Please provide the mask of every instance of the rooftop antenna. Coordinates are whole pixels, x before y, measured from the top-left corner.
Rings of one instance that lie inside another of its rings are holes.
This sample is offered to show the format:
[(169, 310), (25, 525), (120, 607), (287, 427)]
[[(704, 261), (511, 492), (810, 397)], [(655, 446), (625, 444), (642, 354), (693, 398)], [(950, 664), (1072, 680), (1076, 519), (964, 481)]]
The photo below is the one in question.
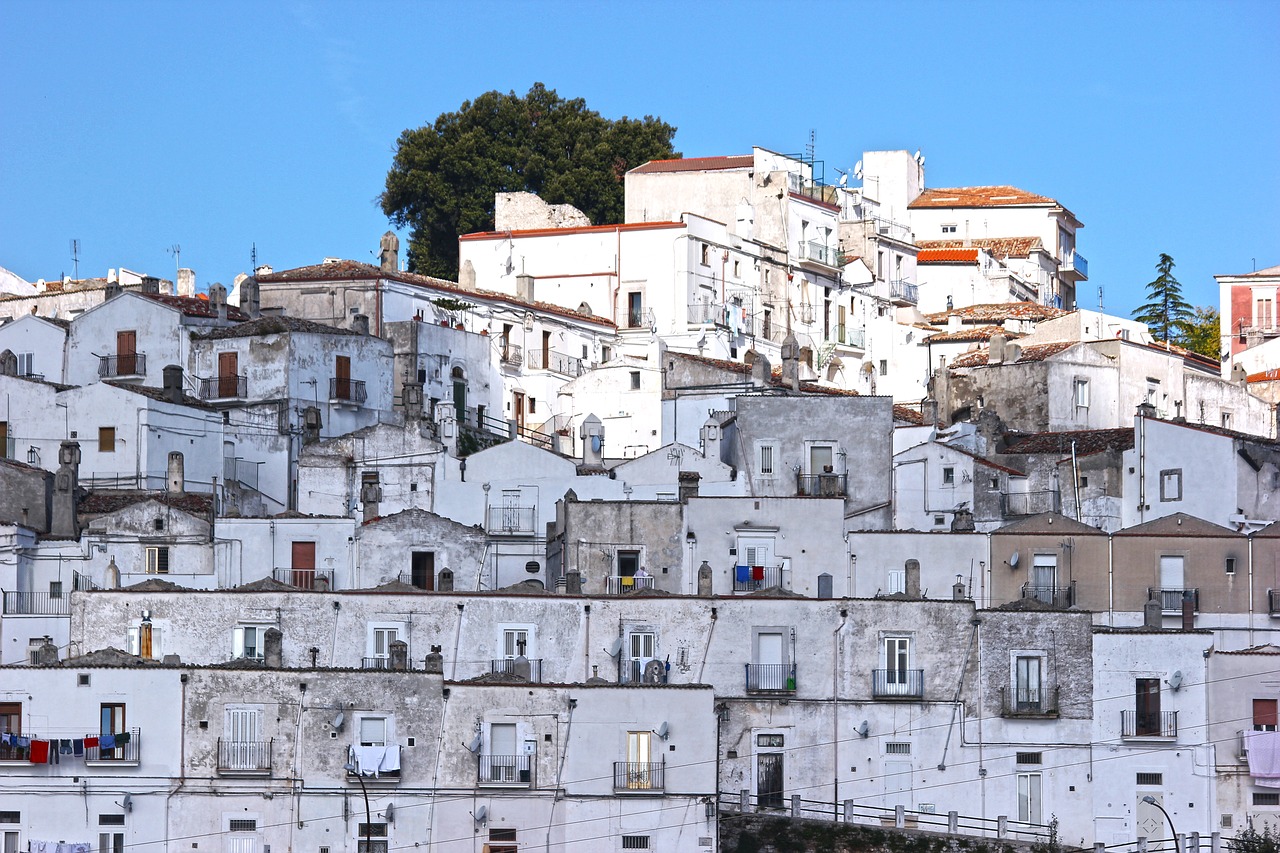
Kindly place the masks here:
[(1104, 301), (1103, 299), (1104, 289), (1102, 285), (1098, 285), (1098, 309), (1099, 313), (1103, 313)]
[(257, 265), (256, 242), (251, 242), (251, 264), (250, 269), (252, 274), (256, 275)]
[(811, 128), (809, 132), (809, 138), (806, 147), (806, 153), (808, 159), (811, 165), (815, 159), (816, 139), (816, 130)]
[(175, 243), (165, 250), (166, 252), (174, 256), (175, 260), (175, 269), (180, 269), (181, 267), (180, 260), (181, 248), (180, 244)]
[(78, 238), (71, 238), (70, 243), (71, 258), (73, 261), (73, 278), (79, 281), (78, 266), (80, 250), (80, 242)]

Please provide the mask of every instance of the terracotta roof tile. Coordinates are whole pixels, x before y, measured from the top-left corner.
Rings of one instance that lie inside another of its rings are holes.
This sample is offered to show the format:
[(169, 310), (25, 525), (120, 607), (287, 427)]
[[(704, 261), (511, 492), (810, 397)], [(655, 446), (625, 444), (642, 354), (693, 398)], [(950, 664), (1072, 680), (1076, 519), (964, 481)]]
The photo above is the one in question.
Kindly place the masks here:
[(953, 451), (973, 459), (980, 464), (1013, 475), (1020, 477), (1027, 477), (1026, 472), (995, 462), (980, 455), (957, 446), (948, 445), (944, 445)]
[(359, 332), (327, 325), (297, 317), (283, 316), (271, 316), (243, 322), (235, 325), (211, 330), (194, 336), (200, 339), (224, 339), (257, 336), (272, 334), (287, 334), (293, 332), (350, 336), (360, 336)]
[(1053, 319), (1067, 315), (1070, 311), (1025, 301), (1008, 303), (989, 303), (966, 306), (962, 308), (938, 312), (926, 315), (926, 319), (933, 324), (945, 325), (950, 315), (959, 315), (964, 323), (1002, 323), (1008, 319), (1037, 321)]
[(631, 170), (630, 173), (639, 174), (668, 173), (698, 171), (713, 171), (737, 169), (751, 169), (754, 165), (754, 155), (742, 155), (716, 156), (709, 157), (670, 159), (650, 161)]
[(176, 403), (169, 399), (167, 392), (160, 388), (138, 385), (115, 381), (106, 380), (103, 384), (129, 392), (145, 396), (155, 401), (203, 409), (209, 411), (218, 411), (215, 407), (203, 401), (184, 392), (182, 403)]
[[(1078, 343), (1074, 341), (1062, 341), (1044, 344), (1023, 346), (1016, 362), (1005, 361), (1004, 364), (1018, 363), (1019, 364), (1042, 361), (1062, 352)], [(964, 354), (958, 357), (948, 365), (951, 369), (988, 366), (988, 359), (989, 349), (986, 348)]]
[(979, 259), (979, 248), (936, 248), (926, 249), (922, 248), (919, 252), (917, 258), (917, 264), (976, 264)]
[[(218, 313), (208, 300), (192, 297), (175, 296), (166, 294), (146, 293), (138, 291), (129, 291), (145, 298), (168, 306), (176, 309), (186, 316), (213, 318), (217, 318)], [(249, 319), (248, 315), (235, 306), (227, 305), (227, 316), (229, 320), (244, 321)]]
[(1032, 433), (1011, 435), (1003, 453), (1009, 455), (1044, 454), (1070, 454), (1074, 442), (1078, 458), (1110, 450), (1124, 451), (1135, 447), (1133, 427), (1122, 428)]
[(1007, 206), (1057, 204), (1054, 199), (1036, 194), (1008, 185), (984, 186), (926, 189), (913, 201), (909, 204), (909, 208), (1000, 207)]
[(179, 495), (163, 492), (149, 492), (114, 490), (99, 490), (90, 492), (78, 501), (77, 512), (86, 515), (100, 515), (110, 513), (143, 502), (152, 501), (202, 517), (206, 517), (212, 509), (212, 496), (207, 494), (185, 493)]
[(924, 339), (927, 343), (934, 343), (987, 342), (993, 334), (1005, 334), (1008, 339), (1015, 339), (1021, 335), (1007, 332), (1002, 326), (989, 325), (977, 327), (973, 326), (966, 327), (954, 332), (946, 332), (929, 336)]
[(921, 248), (920, 257), (925, 257), (925, 250), (958, 249), (981, 249), (998, 258), (1016, 257), (1021, 258), (1028, 257), (1033, 250), (1043, 250), (1043, 244), (1039, 237), (1029, 236), (1023, 237), (957, 239), (925, 240), (918, 240), (917, 245)]

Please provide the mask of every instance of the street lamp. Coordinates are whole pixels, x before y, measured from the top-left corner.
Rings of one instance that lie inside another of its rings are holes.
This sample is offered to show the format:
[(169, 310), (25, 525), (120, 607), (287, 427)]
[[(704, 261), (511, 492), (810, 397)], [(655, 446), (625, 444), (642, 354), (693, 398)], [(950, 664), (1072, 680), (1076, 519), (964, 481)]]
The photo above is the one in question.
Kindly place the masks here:
[(360, 784), (366, 808), (366, 817), (365, 834), (366, 848), (365, 853), (374, 853), (372, 846), (372, 829), (371, 810), (366, 786), (363, 780), (363, 778), (355, 764), (349, 762), (343, 765), (348, 774), (355, 774)]
[(1152, 805), (1159, 809), (1166, 818), (1169, 824), (1170, 834), (1176, 844), (1178, 836), (1174, 827), (1174, 823), (1172, 818), (1159, 802), (1151, 795), (1147, 795), (1142, 798), (1142, 802)]

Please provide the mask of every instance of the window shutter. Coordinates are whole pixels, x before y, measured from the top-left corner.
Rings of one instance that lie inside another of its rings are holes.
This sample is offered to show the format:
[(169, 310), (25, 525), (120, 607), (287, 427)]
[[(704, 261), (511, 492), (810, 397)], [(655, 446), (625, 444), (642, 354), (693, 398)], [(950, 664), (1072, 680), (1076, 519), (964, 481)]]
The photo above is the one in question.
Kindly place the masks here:
[(1277, 723), (1277, 699), (1253, 699), (1253, 724), (1255, 728), (1261, 726), (1270, 726), (1275, 727)]

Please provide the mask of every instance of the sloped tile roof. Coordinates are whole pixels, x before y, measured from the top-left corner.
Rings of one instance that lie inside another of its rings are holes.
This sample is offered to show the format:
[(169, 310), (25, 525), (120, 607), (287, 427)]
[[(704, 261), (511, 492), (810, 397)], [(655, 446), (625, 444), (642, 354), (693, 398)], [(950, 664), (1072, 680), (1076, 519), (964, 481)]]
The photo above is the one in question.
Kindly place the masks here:
[(1054, 199), (1033, 193), (1008, 185), (982, 186), (926, 189), (907, 206), (914, 208), (996, 207), (1023, 205), (1050, 204), (1057, 204)]
[[(212, 318), (218, 318), (218, 312), (207, 299), (134, 291), (129, 291), (142, 297), (178, 310), (185, 316)], [(250, 319), (248, 315), (235, 306), (227, 305), (227, 319), (235, 321), (245, 321)]]
[(115, 490), (96, 490), (88, 493), (78, 502), (77, 509), (80, 514), (97, 515), (111, 513), (132, 505), (149, 501), (153, 501), (203, 518), (207, 517), (212, 508), (213, 500), (211, 495), (194, 493), (175, 494), (164, 492), (151, 492)]
[(1274, 266), (1248, 273), (1241, 274), (1231, 277), (1270, 277), (1280, 275), (1280, 265)]
[(184, 392), (182, 403), (176, 403), (170, 399), (164, 390), (160, 388), (106, 380), (103, 384), (152, 399), (156, 401), (202, 409), (210, 411), (217, 411), (216, 408), (203, 401)]
[(1113, 535), (1117, 537), (1126, 536), (1180, 536), (1244, 538), (1244, 534), (1238, 532), (1186, 513), (1179, 512), (1116, 531)]
[(935, 264), (976, 264), (979, 259), (979, 248), (940, 248), (926, 249), (922, 248), (919, 252), (917, 258), (917, 263), (926, 265)]
[(1044, 248), (1039, 237), (1029, 236), (1023, 237), (956, 239), (918, 240), (917, 244), (921, 250), (920, 257), (924, 258), (926, 249), (930, 251), (948, 249), (981, 249), (998, 258), (1016, 257), (1021, 258), (1028, 257), (1031, 251)]
[(1038, 454), (1070, 454), (1074, 442), (1078, 458), (1110, 450), (1124, 451), (1135, 447), (1134, 431), (1132, 427), (1122, 428), (1032, 433), (1019, 435), (1011, 435), (1003, 453), (1011, 455)]
[(1001, 323), (1010, 319), (1039, 321), (1058, 318), (1067, 315), (1070, 311), (1027, 301), (1017, 302), (976, 304), (955, 309), (927, 314), (926, 318), (929, 322), (938, 325), (945, 325), (950, 315), (959, 315), (964, 323)]
[[(1074, 341), (1062, 341), (1022, 347), (1016, 363), (1006, 360), (1003, 364), (1039, 362), (1058, 354), (1079, 343)], [(963, 368), (988, 366), (989, 347), (960, 355), (949, 364), (949, 368)]]
[(934, 343), (986, 342), (995, 334), (1005, 334), (1008, 339), (1015, 339), (1021, 336), (1016, 333), (1009, 333), (1002, 326), (994, 325), (966, 327), (954, 332), (945, 332), (929, 336), (923, 339), (927, 342)]
[(955, 452), (973, 459), (980, 464), (1019, 477), (1027, 477), (1026, 472), (995, 462), (980, 455), (957, 446), (947, 445), (943, 445)]
[(717, 156), (659, 160), (650, 161), (631, 170), (630, 173), (639, 174), (668, 173), (698, 171), (712, 171), (750, 168), (754, 167), (754, 155), (742, 155)]
[(287, 334), (292, 332), (352, 336), (361, 336), (359, 332), (327, 325), (297, 317), (285, 316), (271, 316), (250, 320), (231, 326), (214, 329), (195, 336), (202, 339), (223, 339), (258, 336), (273, 334)]

